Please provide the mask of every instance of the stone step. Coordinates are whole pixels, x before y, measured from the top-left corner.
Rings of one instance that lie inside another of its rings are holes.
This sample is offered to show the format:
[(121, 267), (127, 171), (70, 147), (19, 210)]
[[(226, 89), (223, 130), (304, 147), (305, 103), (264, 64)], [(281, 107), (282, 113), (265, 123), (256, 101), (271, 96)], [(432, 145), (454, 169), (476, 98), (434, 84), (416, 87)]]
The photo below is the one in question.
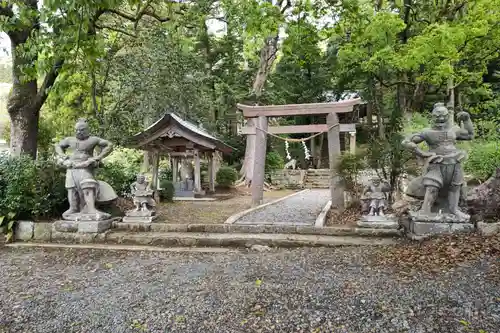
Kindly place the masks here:
[(358, 228), (346, 226), (322, 227), (315, 227), (311, 225), (287, 225), (282, 223), (276, 224), (267, 224), (263, 223), (258, 225), (254, 224), (186, 224), (152, 223), (129, 223), (117, 222), (113, 224), (113, 230), (120, 231), (155, 232), (165, 233), (168, 232), (187, 233), (191, 232), (206, 233), (252, 233), (257, 234), (261, 233), (280, 234), (326, 235), (327, 236), (364, 236), (387, 237), (399, 236), (399, 233), (394, 230), (369, 228)]
[(144, 245), (174, 247), (179, 247), (183, 246), (190, 247), (194, 246), (209, 247), (249, 247), (253, 245), (261, 245), (277, 247), (294, 247), (311, 246), (316, 247), (321, 246), (326, 247), (349, 246), (384, 245), (396, 244), (399, 240), (388, 238), (374, 237), (368, 238), (364, 237), (346, 236), (310, 235), (294, 234), (234, 233), (222, 233), (170, 232), (166, 233), (150, 232), (121, 232), (117, 231), (106, 234), (105, 239), (105, 243)]

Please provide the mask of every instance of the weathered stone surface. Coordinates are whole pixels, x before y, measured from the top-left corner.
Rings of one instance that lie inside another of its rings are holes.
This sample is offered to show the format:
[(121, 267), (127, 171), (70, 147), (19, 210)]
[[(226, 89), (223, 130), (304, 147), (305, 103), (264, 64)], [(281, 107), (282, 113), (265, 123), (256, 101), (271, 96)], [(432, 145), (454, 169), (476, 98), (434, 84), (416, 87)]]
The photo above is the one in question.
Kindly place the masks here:
[(128, 223), (152, 223), (156, 218), (157, 220), (157, 216), (124, 216), (122, 219), (123, 222)]
[(439, 223), (425, 222), (421, 222), (411, 221), (410, 224), (410, 232), (415, 235), (419, 236), (423, 235), (427, 235), (450, 234), (460, 232), (470, 232), (474, 231), (474, 225), (470, 223)]
[(92, 243), (96, 241), (97, 237), (98, 234), (94, 233), (90, 233), (68, 232), (60, 232), (52, 230), (51, 240), (52, 242), (75, 243)]
[(409, 216), (411, 221), (421, 222), (440, 223), (462, 223), (466, 224), (470, 222), (470, 216), (465, 216), (461, 217), (451, 214), (446, 213), (444, 214), (421, 214), (420, 212), (416, 212), (410, 211)]
[(15, 239), (20, 240), (27, 241), (33, 239), (34, 231), (34, 222), (32, 221), (17, 221), (14, 236), (15, 234)]
[(126, 216), (131, 217), (151, 217), (155, 215), (155, 212), (153, 211), (148, 210), (146, 211), (138, 210), (140, 211), (133, 210), (129, 210), (131, 211), (127, 211)]
[(82, 221), (78, 222), (78, 232), (81, 233), (100, 233), (106, 230), (111, 228), (112, 222), (113, 220), (109, 219), (108, 220), (96, 221)]
[(140, 232), (147, 232), (151, 230), (151, 224), (147, 223), (124, 222), (116, 222), (114, 223), (113, 224), (113, 228), (121, 230), (126, 230)]
[(491, 236), (500, 233), (500, 223), (492, 223), (478, 222), (477, 225), (477, 229), (480, 234), (484, 236)]
[(154, 232), (187, 232), (188, 230), (188, 225), (186, 224), (177, 224), (159, 223), (155, 223), (150, 225), (151, 227), (151, 231)]
[(77, 232), (78, 230), (78, 222), (74, 221), (64, 220), (60, 220), (53, 223), (53, 230), (59, 232)]
[(34, 224), (34, 234), (33, 238), (36, 240), (40, 240), (49, 241), (51, 240), (52, 228), (52, 223), (46, 222), (39, 222)]
[(391, 216), (363, 216), (361, 220), (357, 222), (357, 226), (361, 228), (386, 229), (398, 229), (399, 225), (398, 220)]

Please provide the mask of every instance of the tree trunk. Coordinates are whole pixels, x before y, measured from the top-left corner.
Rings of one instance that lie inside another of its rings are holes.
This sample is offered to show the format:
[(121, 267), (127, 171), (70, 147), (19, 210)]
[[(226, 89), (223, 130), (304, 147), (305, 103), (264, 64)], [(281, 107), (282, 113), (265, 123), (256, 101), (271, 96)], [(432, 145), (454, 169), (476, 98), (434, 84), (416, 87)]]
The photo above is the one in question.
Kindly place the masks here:
[(19, 156), (23, 154), (36, 158), (37, 150), (38, 125), (40, 109), (42, 104), (37, 103), (38, 98), (37, 83), (36, 78), (28, 81), (23, 81), (21, 69), (23, 65), (32, 65), (36, 59), (26, 59), (21, 56), (18, 47), (27, 41), (32, 29), (10, 33), (9, 36), (11, 40), (12, 68), (13, 80), (12, 91), (8, 99), (7, 109), (10, 117), (10, 151), (13, 156)]
[[(252, 86), (252, 94), (255, 98), (255, 101), (258, 103), (269, 72), (276, 57), (278, 37), (278, 35), (267, 38), (263, 47), (261, 50), (260, 55), (259, 69), (258, 70)], [(238, 185), (244, 184), (248, 186), (250, 185), (253, 175), (253, 170), (255, 150), (255, 141), (256, 135), (247, 135), (246, 142), (245, 156), (242, 168), (240, 171), (241, 178)], [(255, 119), (247, 119), (247, 126), (255, 126)]]
[[(247, 135), (246, 140), (246, 144), (244, 160), (240, 173), (241, 179), (239, 183), (249, 186), (251, 182), (253, 174), (255, 147), (256, 135)], [(255, 121), (252, 117), (247, 122), (247, 127), (251, 127), (255, 126)]]

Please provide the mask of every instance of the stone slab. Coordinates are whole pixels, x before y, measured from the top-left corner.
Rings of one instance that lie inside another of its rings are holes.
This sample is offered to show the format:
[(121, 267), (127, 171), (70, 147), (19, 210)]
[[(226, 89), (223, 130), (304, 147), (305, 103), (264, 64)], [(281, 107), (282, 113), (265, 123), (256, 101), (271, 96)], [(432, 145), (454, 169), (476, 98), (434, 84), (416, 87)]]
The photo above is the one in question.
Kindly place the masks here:
[(399, 224), (397, 220), (389, 220), (385, 219), (387, 220), (380, 220), (368, 221), (360, 220), (362, 221), (357, 221), (357, 226), (361, 228), (380, 229), (397, 229), (399, 228)]
[(109, 220), (93, 221), (79, 221), (78, 224), (78, 232), (81, 233), (100, 233), (105, 231), (111, 228), (113, 220), (111, 219), (107, 219)]
[(60, 221), (55, 221), (53, 224), (53, 230), (57, 232), (77, 232), (78, 230), (78, 222), (74, 221), (64, 220), (58, 220)]
[(15, 239), (20, 240), (27, 241), (32, 239), (34, 234), (34, 227), (35, 223), (32, 221), (17, 221), (14, 234), (15, 235)]
[(463, 218), (459, 218), (455, 215), (446, 213), (442, 214), (437, 214), (433, 213), (428, 215), (424, 215), (417, 212), (409, 211), (409, 217), (411, 221), (421, 222), (436, 223), (463, 223), (468, 224), (470, 221), (470, 216)]
[(122, 218), (122, 221), (125, 223), (152, 223), (156, 218), (157, 220), (157, 216), (126, 216)]
[(414, 235), (418, 236), (427, 235), (432, 235), (449, 234), (463, 232), (470, 232), (474, 231), (474, 225), (470, 223), (441, 223), (421, 222), (412, 221), (410, 224), (410, 232)]
[(140, 211), (133, 210), (131, 210), (126, 212), (126, 216), (129, 217), (147, 217), (156, 216), (155, 211), (146, 211), (138, 210)]
[(479, 233), (484, 236), (491, 236), (500, 233), (500, 222), (494, 223), (477, 222), (477, 228)]
[(34, 234), (33, 239), (38, 240), (50, 241), (51, 240), (52, 228), (52, 223), (48, 222), (36, 222), (34, 226)]

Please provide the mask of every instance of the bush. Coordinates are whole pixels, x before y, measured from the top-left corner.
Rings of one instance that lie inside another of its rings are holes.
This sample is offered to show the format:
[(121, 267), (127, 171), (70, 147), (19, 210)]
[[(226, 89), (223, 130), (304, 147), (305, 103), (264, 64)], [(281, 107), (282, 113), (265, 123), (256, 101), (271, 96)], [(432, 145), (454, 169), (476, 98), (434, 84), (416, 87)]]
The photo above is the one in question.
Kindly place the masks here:
[(268, 172), (274, 170), (283, 169), (284, 167), (284, 160), (282, 156), (277, 152), (271, 151), (266, 156), (265, 170)]
[(59, 217), (68, 208), (67, 197), (67, 193), (65, 187), (65, 176), (64, 171), (52, 161), (48, 160), (37, 160), (35, 161), (28, 157), (20, 157), (16, 158), (4, 156), (0, 158), (0, 216), (8, 216), (13, 219), (45, 219)]
[(236, 169), (229, 167), (221, 167), (218, 171), (216, 175), (216, 181), (218, 185), (225, 187), (229, 187), (233, 185), (236, 181), (238, 178), (238, 174), (236, 170)]
[(345, 183), (345, 188), (349, 191), (354, 194), (359, 194), (362, 184), (359, 183), (358, 176), (360, 171), (364, 170), (367, 166), (363, 153), (352, 154), (348, 153), (341, 154), (341, 156), (335, 169), (342, 178)]
[(174, 184), (169, 180), (161, 180), (160, 183), (161, 190), (159, 194), (162, 201), (171, 202), (173, 202), (173, 199), (175, 192)]
[(472, 175), (479, 180), (483, 181), (489, 178), (495, 172), (496, 168), (500, 167), (500, 144), (496, 141), (477, 141), (471, 143), (468, 152), (469, 155), (464, 165), (465, 172)]
[(130, 193), (130, 187), (132, 183), (136, 180), (138, 171), (134, 169), (130, 168), (126, 168), (123, 164), (115, 162), (107, 162), (97, 169), (96, 176), (97, 179), (107, 182), (115, 191), (119, 196), (128, 196)]

